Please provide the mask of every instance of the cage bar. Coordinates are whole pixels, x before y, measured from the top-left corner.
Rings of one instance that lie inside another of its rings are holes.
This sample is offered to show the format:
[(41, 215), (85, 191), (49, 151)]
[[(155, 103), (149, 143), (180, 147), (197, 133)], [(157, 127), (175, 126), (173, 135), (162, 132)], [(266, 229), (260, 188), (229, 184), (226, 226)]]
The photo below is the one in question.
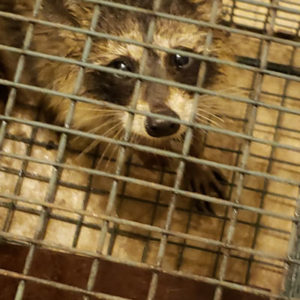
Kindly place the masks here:
[[(0, 253), (19, 253), (20, 265), (12, 266), (12, 255), (6, 262), (0, 258), (0, 282), (12, 282), (15, 288), (14, 299), (26, 299), (34, 287), (59, 293), (60, 297), (74, 299), (177, 299), (172, 291), (178, 291), (178, 298), (199, 299), (199, 291), (203, 299), (225, 300), (244, 299), (299, 299), (299, 243), (299, 143), (295, 142), (300, 133), (296, 126), (300, 113), (298, 89), (300, 83), (299, 40), (300, 4), (293, 0), (223, 0), (224, 15), (221, 23), (215, 22), (219, 0), (213, 0), (211, 21), (196, 20), (163, 12), (159, 9), (165, 0), (154, 0), (152, 10), (113, 1), (84, 0), (95, 9), (87, 29), (40, 19), (37, 15), (43, 0), (37, 0), (31, 17), (0, 11), (0, 18), (18, 21), (28, 26), (22, 49), (0, 44), (0, 50), (20, 55), (14, 79), (0, 78), (0, 85), (10, 90), (5, 108), (0, 116), (0, 179), (3, 173), (14, 181), (14, 190), (0, 188)], [(138, 109), (137, 105), (144, 81), (184, 90), (194, 94), (194, 112), (201, 97), (216, 97), (247, 108), (239, 116), (223, 115), (231, 122), (239, 124), (239, 129), (217, 127), (210, 123), (196, 123), (194, 114), (186, 121)], [(136, 143), (131, 139), (134, 116), (157, 117), (188, 127), (181, 152), (176, 152)], [(137, 79), (130, 106), (125, 106), (85, 97), (79, 94), (85, 70), (93, 70)], [(123, 139), (116, 139), (72, 128), (72, 120), (77, 103), (86, 103), (117, 110), (129, 115)], [(22, 82), (21, 78), (29, 58), (48, 60), (79, 67), (76, 81), (71, 94)], [(201, 61), (197, 85), (189, 85), (144, 74), (149, 50), (181, 55)], [(198, 26), (208, 31), (204, 53), (198, 54), (181, 49), (172, 49), (152, 43), (157, 23), (160, 18)], [(88, 58), (94, 39), (102, 39), (136, 46), (142, 48), (143, 54), (138, 73), (133, 73), (91, 63)], [(38, 52), (30, 48), (35, 26), (43, 26), (84, 36), (85, 44), (80, 60)], [(152, 18), (144, 42), (95, 30), (104, 6)], [(229, 174), (228, 193), (231, 200), (197, 193), (181, 187), (187, 162), (220, 169)], [(64, 126), (46, 123), (40, 118), (40, 108), (15, 102), (19, 90), (71, 99)], [(206, 69), (210, 63), (238, 70), (249, 80), (239, 91), (207, 89), (204, 84)], [(255, 47), (246, 53), (241, 45), (234, 61), (215, 57), (208, 51), (218, 30), (226, 32), (241, 43), (254, 41)], [(66, 145), (70, 135), (118, 146), (118, 153), (115, 158), (103, 157), (104, 164), (113, 163), (113, 171), (99, 168), (99, 149), (85, 154)], [(126, 157), (130, 149), (178, 161), (177, 169), (143, 166), (134, 156)], [(197, 158), (188, 154), (195, 130), (205, 130), (204, 151), (211, 154), (212, 159)], [(37, 272), (37, 260), (52, 258), (62, 272), (45, 275)], [(68, 262), (83, 267), (78, 272), (82, 278), (79, 283), (71, 280), (62, 266)], [(213, 215), (197, 211), (194, 204), (202, 201), (212, 204), (220, 209), (220, 214)], [(46, 187), (42, 198), (24, 192), (29, 181)], [(35, 221), (32, 234), (27, 233), (26, 222), (23, 231), (16, 229), (20, 214)], [(262, 270), (268, 274), (276, 274), (272, 282), (281, 284), (280, 288), (269, 287), (261, 275)], [(51, 231), (53, 224), (60, 224), (62, 232), (69, 226), (65, 241)], [(239, 141), (238, 146), (216, 143), (219, 137)], [(59, 139), (45, 141), (41, 137), (41, 131), (59, 135)], [(276, 250), (261, 240), (284, 241)], [(85, 166), (73, 164), (74, 157), (83, 157), (89, 163)], [(70, 192), (77, 200), (60, 198), (61, 190)], [(10, 128), (27, 128), (31, 134), (23, 136)], [(108, 188), (97, 187), (94, 182), (100, 179), (109, 182)], [(147, 191), (142, 197), (130, 192), (131, 187)], [(230, 161), (214, 159), (214, 153), (232, 157)], [(49, 171), (42, 173), (35, 170), (34, 166), (41, 166)], [(50, 153), (48, 158), (37, 155), (38, 151)], [(243, 229), (250, 236), (246, 242), (242, 237)], [(131, 215), (130, 209), (140, 207), (141, 211)], [(88, 238), (95, 241), (92, 250), (87, 242)], [(35, 112), (30, 118), (22, 113), (27, 111)], [(13, 150), (22, 144), (23, 152)], [(147, 179), (147, 172), (151, 172), (154, 179)], [(124, 290), (121, 278), (128, 286)], [(170, 296), (163, 296), (164, 288)], [(279, 210), (279, 204), (285, 208)]]

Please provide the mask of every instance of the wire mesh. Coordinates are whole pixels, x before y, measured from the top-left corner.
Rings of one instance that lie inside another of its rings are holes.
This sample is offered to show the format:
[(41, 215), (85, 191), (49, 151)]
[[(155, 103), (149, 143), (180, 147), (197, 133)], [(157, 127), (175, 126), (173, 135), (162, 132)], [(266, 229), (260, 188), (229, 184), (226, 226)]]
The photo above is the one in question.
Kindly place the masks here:
[[(299, 183), (299, 102), (300, 66), (299, 45), (300, 4), (292, 0), (257, 1), (249, 0), (224, 0), (222, 22), (217, 17), (220, 1), (213, 0), (209, 20), (195, 19), (163, 12), (164, 0), (153, 0), (152, 10), (113, 1), (87, 0), (80, 3), (92, 6), (92, 18), (82, 27), (40, 18), (38, 14), (47, 0), (37, 0), (30, 14), (20, 15), (0, 9), (0, 20), (13, 20), (27, 26), (22, 48), (0, 43), (0, 53), (15, 53), (18, 57), (13, 80), (3, 76), (0, 62), (0, 85), (9, 91), (6, 102), (1, 101), (0, 160), (0, 249), (6, 256), (10, 250), (20, 258), (19, 266), (10, 256), (11, 263), (0, 259), (0, 285), (7, 286), (0, 299), (29, 299), (35, 295), (41, 299), (60, 297), (68, 299), (197, 299), (249, 299), (295, 299), (299, 299)], [(187, 93), (194, 93), (192, 114), (185, 121), (141, 109), (139, 103), (145, 82), (183, 90)], [(187, 127), (180, 151), (173, 151), (139, 143), (131, 138), (136, 116), (157, 117)], [(84, 96), (81, 92), (86, 70), (91, 70), (136, 79), (129, 106), (125, 106)], [(120, 111), (129, 116), (124, 123), (124, 137), (119, 139), (72, 127), (78, 102)], [(171, 55), (177, 54), (201, 61), (196, 86), (150, 75), (146, 71), (151, 51)], [(142, 50), (138, 72), (134, 73), (91, 62), (90, 53), (97, 39), (132, 45)], [(193, 53), (183, 48), (175, 49), (158, 43), (155, 39), (159, 20), (167, 20), (196, 26), (207, 32), (202, 53)], [(217, 196), (198, 193), (181, 187), (187, 173), (186, 166), (191, 163), (222, 169), (229, 180), (229, 201)], [(103, 7), (151, 18), (144, 40), (96, 31)], [(72, 87), (62, 90), (32, 84), (24, 79), (32, 60), (46, 60), (77, 68)], [(37, 25), (64, 34), (72, 34), (81, 42), (80, 59), (54, 54), (50, 48), (41, 53), (32, 46)], [(62, 125), (45, 121), (43, 109), (32, 103), (17, 102), (24, 91), (33, 95), (46, 95), (70, 99)], [(214, 126), (213, 122), (195, 122), (197, 106), (204, 96), (224, 100), (230, 108), (225, 110), (223, 127)], [(226, 68), (238, 88), (208, 88), (205, 84), (205, 76), (210, 70), (210, 62)], [(84, 153), (75, 147), (68, 146), (69, 139), (74, 136), (117, 146), (112, 157), (99, 158), (99, 149)], [(220, 30), (231, 36), (235, 50), (235, 61), (212, 55), (210, 50)], [(165, 166), (145, 166), (131, 150), (175, 160), (178, 164), (176, 168)], [(196, 157), (189, 153), (196, 130), (204, 130), (204, 157)], [(196, 210), (195, 202), (204, 201), (216, 207), (217, 214), (213, 215)], [(47, 273), (47, 260), (50, 271), (52, 262), (60, 272)], [(81, 277), (75, 283), (73, 266)], [(126, 276), (130, 278), (130, 285), (122, 289), (122, 281), (128, 283)], [(36, 272), (40, 264), (46, 273)], [(7, 251), (7, 244), (15, 247)], [(196, 281), (198, 289), (190, 285)], [(66, 273), (72, 273), (70, 278), (66, 279)], [(44, 249), (55, 251), (50, 254)], [(70, 259), (71, 265), (64, 265)]]

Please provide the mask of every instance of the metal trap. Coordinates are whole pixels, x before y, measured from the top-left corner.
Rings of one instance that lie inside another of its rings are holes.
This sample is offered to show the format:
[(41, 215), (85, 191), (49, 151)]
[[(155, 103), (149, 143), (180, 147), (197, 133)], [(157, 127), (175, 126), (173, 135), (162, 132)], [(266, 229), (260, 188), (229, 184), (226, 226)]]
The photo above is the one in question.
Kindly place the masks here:
[[(8, 1), (0, 0), (0, 20), (12, 20), (26, 29), (22, 48), (3, 42), (0, 46), (0, 55), (15, 54), (16, 66), (13, 74), (7, 75), (3, 61), (0, 61), (0, 146), (0, 299), (173, 299), (233, 300), (238, 299), (300, 299), (299, 216), (300, 151), (299, 113), (300, 63), (299, 38), (300, 4), (295, 0), (223, 0), (222, 18), (218, 18), (220, 1), (212, 1), (208, 19), (191, 19), (179, 14), (170, 14), (162, 10), (165, 0), (153, 0), (152, 9), (144, 9), (138, 0), (135, 6), (119, 1), (85, 0), (92, 8), (93, 14), (83, 27), (47, 20), (39, 16), (44, 2), (37, 0), (30, 11), (23, 15), (6, 10)], [(184, 90), (193, 95), (195, 103), (206, 97), (223, 104), (222, 123), (185, 121), (177, 121), (187, 127), (179, 153), (130, 139), (135, 115), (152, 116), (154, 114), (137, 108), (138, 96), (144, 81)], [(88, 68), (108, 74), (126, 75), (136, 80), (131, 104), (126, 106), (113, 103), (105, 104), (130, 115), (123, 136), (109, 137), (75, 128), (72, 122), (77, 103), (103, 105), (103, 101), (81, 96), (80, 89), (85, 72)], [(142, 66), (139, 72), (130, 73), (93, 63), (89, 59), (90, 52), (97, 38), (142, 48), (143, 65), (147, 65), (147, 51), (158, 51), (171, 54), (179, 53), (201, 61), (197, 86), (144, 74)], [(194, 25), (206, 32), (205, 49), (210, 49), (218, 32), (227, 33), (235, 60), (214, 56), (208, 51), (199, 54), (160, 45), (153, 40), (160, 19)], [(108, 7), (120, 12), (125, 11), (150, 19), (147, 35), (143, 41), (95, 30), (103, 9)], [(188, 162), (221, 169), (228, 182), (227, 199), (193, 192), (182, 187)], [(71, 90), (60, 90), (30, 83), (26, 79), (32, 60), (54, 61), (62, 65), (75, 65), (78, 71)], [(45, 51), (36, 51), (32, 46), (37, 28), (52, 28), (59, 34), (71, 34), (84, 41), (80, 60), (64, 55), (53, 55), (54, 47), (45, 47)], [(70, 99), (63, 125), (46, 120), (45, 111), (33, 99), (42, 95), (48, 95)], [(206, 88), (203, 79), (210, 64), (223, 65), (231, 84), (221, 88)], [(96, 141), (112, 144), (112, 154), (100, 158), (101, 145), (84, 152), (68, 144), (69, 140), (77, 137), (88, 139), (90, 144)], [(176, 168), (144, 164), (137, 154), (167, 157), (177, 162)], [(196, 128), (202, 132), (203, 157), (193, 157), (189, 152)], [(211, 203), (216, 214), (198, 210), (196, 203)], [(22, 100), (29, 94), (31, 102)]]

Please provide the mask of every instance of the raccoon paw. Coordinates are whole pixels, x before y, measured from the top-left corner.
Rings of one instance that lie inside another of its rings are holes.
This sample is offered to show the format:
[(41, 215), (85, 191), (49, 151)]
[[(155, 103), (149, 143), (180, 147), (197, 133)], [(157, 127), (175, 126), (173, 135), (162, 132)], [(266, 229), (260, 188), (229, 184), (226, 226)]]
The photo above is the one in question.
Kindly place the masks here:
[[(226, 199), (226, 193), (228, 182), (220, 170), (216, 168), (203, 165), (188, 163), (186, 167), (186, 172), (185, 181), (187, 188), (193, 192), (207, 195), (208, 196), (216, 197)], [(199, 211), (208, 213), (215, 216), (215, 213), (210, 202), (196, 200), (196, 206)]]

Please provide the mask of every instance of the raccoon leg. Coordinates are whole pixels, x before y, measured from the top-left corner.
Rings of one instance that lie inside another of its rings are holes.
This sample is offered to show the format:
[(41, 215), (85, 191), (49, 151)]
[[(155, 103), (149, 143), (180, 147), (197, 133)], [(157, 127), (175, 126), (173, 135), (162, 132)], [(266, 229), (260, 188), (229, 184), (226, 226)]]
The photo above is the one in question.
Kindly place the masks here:
[[(187, 188), (191, 190), (192, 192), (199, 193), (214, 197), (225, 199), (228, 182), (220, 170), (216, 168), (202, 165), (199, 165), (191, 163), (187, 163), (186, 168), (185, 184)], [(196, 206), (198, 210), (202, 212), (206, 212), (210, 214), (215, 215), (215, 213), (210, 202), (196, 200)]]

